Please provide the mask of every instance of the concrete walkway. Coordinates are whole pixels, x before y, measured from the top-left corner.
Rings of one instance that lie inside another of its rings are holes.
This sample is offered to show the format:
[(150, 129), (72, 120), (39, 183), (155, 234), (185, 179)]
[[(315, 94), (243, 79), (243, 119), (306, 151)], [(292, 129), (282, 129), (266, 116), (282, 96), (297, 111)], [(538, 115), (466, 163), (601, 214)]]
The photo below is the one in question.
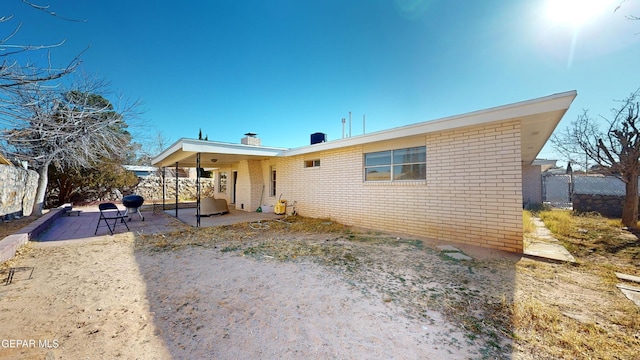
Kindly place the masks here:
[(534, 216), (532, 220), (536, 229), (534, 233), (527, 238), (529, 244), (524, 249), (524, 254), (535, 257), (560, 261), (575, 262), (575, 259), (564, 246), (561, 245), (557, 239), (553, 237), (551, 231), (547, 229), (541, 219)]

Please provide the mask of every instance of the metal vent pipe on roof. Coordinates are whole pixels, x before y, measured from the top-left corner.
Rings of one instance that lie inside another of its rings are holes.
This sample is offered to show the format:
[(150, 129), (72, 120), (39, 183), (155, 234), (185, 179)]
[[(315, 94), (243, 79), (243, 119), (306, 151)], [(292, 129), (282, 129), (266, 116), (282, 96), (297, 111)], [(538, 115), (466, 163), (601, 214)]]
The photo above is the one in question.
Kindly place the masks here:
[(363, 114), (363, 136), (365, 133), (365, 129), (366, 131), (365, 126), (365, 114)]

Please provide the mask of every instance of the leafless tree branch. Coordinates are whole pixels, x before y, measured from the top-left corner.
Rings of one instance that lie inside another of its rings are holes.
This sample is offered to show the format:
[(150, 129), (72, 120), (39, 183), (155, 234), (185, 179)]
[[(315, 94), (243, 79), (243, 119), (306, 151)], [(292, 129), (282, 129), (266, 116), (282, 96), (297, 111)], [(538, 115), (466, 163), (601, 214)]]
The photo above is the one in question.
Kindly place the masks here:
[[(80, 64), (80, 57), (84, 51), (74, 58), (66, 67), (60, 68), (52, 66), (50, 61), (47, 67), (38, 66), (34, 64), (23, 64), (20, 67), (11, 57), (17, 54), (30, 51), (37, 51), (48, 50), (62, 46), (65, 42), (65, 39), (55, 44), (35, 45), (13, 44), (8, 43), (22, 29), (22, 23), (20, 23), (5, 36), (0, 39), (0, 57), (5, 59), (0, 65), (0, 89), (4, 88), (17, 87), (28, 84), (39, 83), (45, 83), (49, 81), (58, 79), (75, 71)], [(67, 21), (85, 22), (61, 17), (54, 12), (49, 10), (49, 6), (39, 5), (27, 0), (22, 0), (23, 3), (35, 9), (46, 12), (50, 15), (55, 16)], [(4, 23), (14, 18), (12, 14), (0, 18), (0, 23)]]
[(77, 22), (87, 22), (86, 18), (82, 20), (68, 18), (61, 16), (55, 12), (50, 10), (50, 5), (38, 5), (29, 1), (25, 0), (22, 0), (22, 2), (30, 6), (35, 9), (42, 11), (52, 16), (57, 17), (66, 21)]

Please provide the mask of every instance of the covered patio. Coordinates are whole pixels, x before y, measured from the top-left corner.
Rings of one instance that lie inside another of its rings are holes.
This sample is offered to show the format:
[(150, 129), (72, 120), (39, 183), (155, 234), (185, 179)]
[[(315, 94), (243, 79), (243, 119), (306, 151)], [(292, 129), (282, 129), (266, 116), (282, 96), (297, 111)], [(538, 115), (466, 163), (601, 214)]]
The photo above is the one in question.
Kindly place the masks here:
[[(153, 159), (153, 165), (162, 169), (164, 190), (175, 185), (175, 197), (170, 199), (163, 193), (163, 209), (169, 214), (192, 226), (215, 226), (277, 218), (275, 214), (258, 213), (254, 211), (259, 207), (265, 186), (261, 175), (250, 169), (252, 165), (266, 159), (281, 156), (286, 149), (260, 146), (260, 140), (252, 133), (246, 133), (240, 144), (218, 142), (205, 140), (181, 139)], [(226, 200), (230, 211), (223, 215), (201, 216), (201, 200), (205, 197), (201, 190), (202, 170), (212, 170), (216, 175), (216, 189), (215, 198)], [(180, 167), (201, 169), (196, 171), (196, 194), (195, 208), (184, 208), (181, 204), (179, 196), (179, 182), (177, 176), (174, 183), (164, 175), (167, 169), (175, 168), (176, 172)], [(172, 207), (171, 211), (166, 209)]]

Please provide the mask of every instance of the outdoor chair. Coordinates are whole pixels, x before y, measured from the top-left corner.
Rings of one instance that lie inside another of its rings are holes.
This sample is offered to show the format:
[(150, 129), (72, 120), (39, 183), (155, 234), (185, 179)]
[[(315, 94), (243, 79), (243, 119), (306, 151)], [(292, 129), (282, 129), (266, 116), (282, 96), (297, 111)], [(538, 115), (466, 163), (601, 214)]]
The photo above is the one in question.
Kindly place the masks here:
[[(94, 235), (96, 235), (101, 222), (104, 221), (110, 232), (112, 236), (114, 232), (119, 219), (126, 227), (128, 231), (130, 230), (125, 219), (127, 215), (120, 212), (120, 211), (114, 203), (103, 203), (99, 204), (100, 216)], [(109, 224), (109, 220), (113, 220), (113, 227)]]

